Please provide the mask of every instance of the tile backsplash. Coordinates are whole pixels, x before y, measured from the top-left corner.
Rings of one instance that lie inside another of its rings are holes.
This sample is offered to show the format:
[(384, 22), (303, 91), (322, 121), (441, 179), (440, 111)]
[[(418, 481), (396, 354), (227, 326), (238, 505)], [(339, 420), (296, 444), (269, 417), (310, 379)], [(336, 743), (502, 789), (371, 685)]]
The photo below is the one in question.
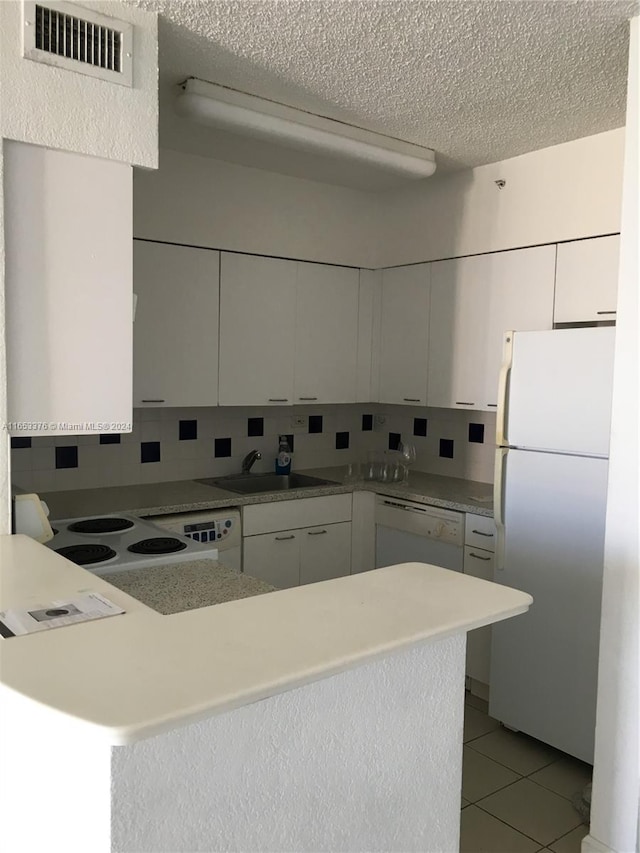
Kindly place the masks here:
[(134, 410), (133, 433), (12, 439), (12, 482), (20, 488), (37, 491), (68, 490), (221, 476), (239, 472), (243, 457), (255, 447), (263, 454), (251, 470), (258, 472), (272, 472), (280, 434), (287, 434), (293, 447), (293, 469), (333, 466), (366, 459), (369, 451), (393, 451), (401, 440), (415, 444), (417, 455), (415, 469), (491, 483), (493, 475), (495, 413), (380, 405), (376, 404), (272, 408), (236, 407)]

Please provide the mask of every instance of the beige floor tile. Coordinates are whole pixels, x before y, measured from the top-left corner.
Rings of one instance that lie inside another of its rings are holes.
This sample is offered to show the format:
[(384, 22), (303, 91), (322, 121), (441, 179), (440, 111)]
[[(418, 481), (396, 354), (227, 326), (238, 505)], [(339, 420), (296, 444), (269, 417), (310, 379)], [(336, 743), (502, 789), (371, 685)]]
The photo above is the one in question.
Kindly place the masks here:
[(481, 808), (543, 845), (548, 845), (580, 825), (581, 819), (568, 800), (526, 779), (522, 779), (512, 785), (482, 800), (478, 804)]
[(464, 711), (464, 730), (463, 739), (465, 743), (500, 728), (499, 722), (490, 717), (484, 712), (472, 706), (466, 705)]
[(581, 853), (581, 843), (583, 838), (588, 834), (589, 829), (586, 825), (581, 825), (550, 845), (550, 849), (555, 853)]
[(469, 802), (474, 802), (515, 782), (521, 777), (512, 771), (470, 748), (465, 746), (463, 752), (462, 794)]
[(592, 780), (592, 769), (590, 765), (568, 756), (565, 756), (547, 767), (530, 775), (531, 780), (556, 793), (570, 799), (574, 793), (580, 792)]
[(540, 845), (473, 805), (470, 805), (461, 812), (460, 853), (536, 853)]
[(488, 702), (485, 700), (467, 691), (465, 694), (465, 704), (475, 708), (488, 714)]
[(492, 732), (473, 741), (470, 745), (476, 750), (522, 775), (528, 775), (559, 759), (563, 755), (553, 748), (525, 735), (502, 728)]

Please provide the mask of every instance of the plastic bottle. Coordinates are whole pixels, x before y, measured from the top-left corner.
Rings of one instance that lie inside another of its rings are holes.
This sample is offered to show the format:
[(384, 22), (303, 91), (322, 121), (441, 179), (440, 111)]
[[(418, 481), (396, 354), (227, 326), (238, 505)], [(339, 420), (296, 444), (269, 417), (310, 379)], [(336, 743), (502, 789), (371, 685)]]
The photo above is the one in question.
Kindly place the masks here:
[(286, 435), (280, 435), (279, 440), (279, 451), (275, 461), (275, 473), (281, 475), (289, 474), (291, 470), (291, 450), (289, 446), (288, 440)]

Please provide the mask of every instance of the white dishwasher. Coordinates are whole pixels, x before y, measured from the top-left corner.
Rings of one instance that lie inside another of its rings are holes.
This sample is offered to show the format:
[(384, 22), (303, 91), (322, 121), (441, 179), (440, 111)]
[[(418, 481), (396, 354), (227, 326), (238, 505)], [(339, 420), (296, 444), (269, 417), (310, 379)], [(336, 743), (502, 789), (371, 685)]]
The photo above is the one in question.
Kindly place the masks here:
[(377, 495), (375, 516), (376, 534), (376, 568), (408, 562), (421, 562), (458, 571), (463, 571), (464, 545), (464, 514), (389, 496)]

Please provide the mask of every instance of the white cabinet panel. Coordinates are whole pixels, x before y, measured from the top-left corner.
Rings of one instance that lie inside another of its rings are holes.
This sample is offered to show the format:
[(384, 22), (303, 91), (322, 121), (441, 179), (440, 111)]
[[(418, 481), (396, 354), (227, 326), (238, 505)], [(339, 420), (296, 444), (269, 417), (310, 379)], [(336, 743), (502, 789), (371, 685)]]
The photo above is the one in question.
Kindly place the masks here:
[[(4, 148), (5, 258), (7, 346), (8, 421), (26, 423), (26, 428), (13, 434), (40, 435), (122, 432), (132, 420), (132, 168), (125, 164), (5, 140)], [(48, 429), (33, 428), (38, 423), (47, 424)]]
[[(467, 632), (466, 676), (488, 685), (490, 681), (491, 637), (491, 626), (487, 626)], [(495, 558), (494, 553), (475, 547), (465, 546), (464, 561), (464, 573), (488, 581), (493, 581), (494, 575)]]
[(352, 496), (348, 494), (339, 494), (272, 502), (245, 506), (242, 511), (244, 536), (248, 536), (288, 529), (308, 527), (312, 525), (351, 521), (352, 507)]
[(349, 575), (351, 568), (351, 522), (315, 527), (300, 531), (301, 536), (300, 579), (301, 584), (313, 583)]
[(381, 308), (379, 401), (384, 403), (415, 404), (427, 405), (428, 344), (430, 299), (430, 263), (383, 270)]
[(557, 251), (556, 284), (554, 314), (554, 322), (560, 323), (598, 321), (615, 319), (616, 313), (620, 239), (618, 235), (608, 236), (559, 244)]
[(294, 387), (294, 399), (296, 403), (314, 402), (325, 403), (356, 402), (359, 277), (358, 270), (320, 264), (298, 263), (295, 328)]
[(497, 408), (497, 390), (504, 330), (552, 329), (555, 256), (555, 245), (510, 251), (432, 263), (429, 363), (429, 405), (438, 407), (489, 410)]
[(292, 403), (294, 378), (293, 363), (295, 324), (296, 263), (291, 261), (238, 254), (221, 253), (219, 401), (220, 405), (274, 405)]
[(138, 296), (134, 332), (134, 406), (213, 406), (218, 404), (218, 323), (219, 301), (219, 252), (136, 240), (134, 244), (134, 290)]
[(243, 541), (243, 573), (261, 579), (281, 589), (297, 586), (300, 581), (300, 543), (301, 531), (280, 531), (282, 532), (245, 537)]
[(495, 551), (496, 531), (496, 527), (494, 519), (490, 517), (467, 513), (465, 517), (465, 544), (473, 546), (484, 550)]

